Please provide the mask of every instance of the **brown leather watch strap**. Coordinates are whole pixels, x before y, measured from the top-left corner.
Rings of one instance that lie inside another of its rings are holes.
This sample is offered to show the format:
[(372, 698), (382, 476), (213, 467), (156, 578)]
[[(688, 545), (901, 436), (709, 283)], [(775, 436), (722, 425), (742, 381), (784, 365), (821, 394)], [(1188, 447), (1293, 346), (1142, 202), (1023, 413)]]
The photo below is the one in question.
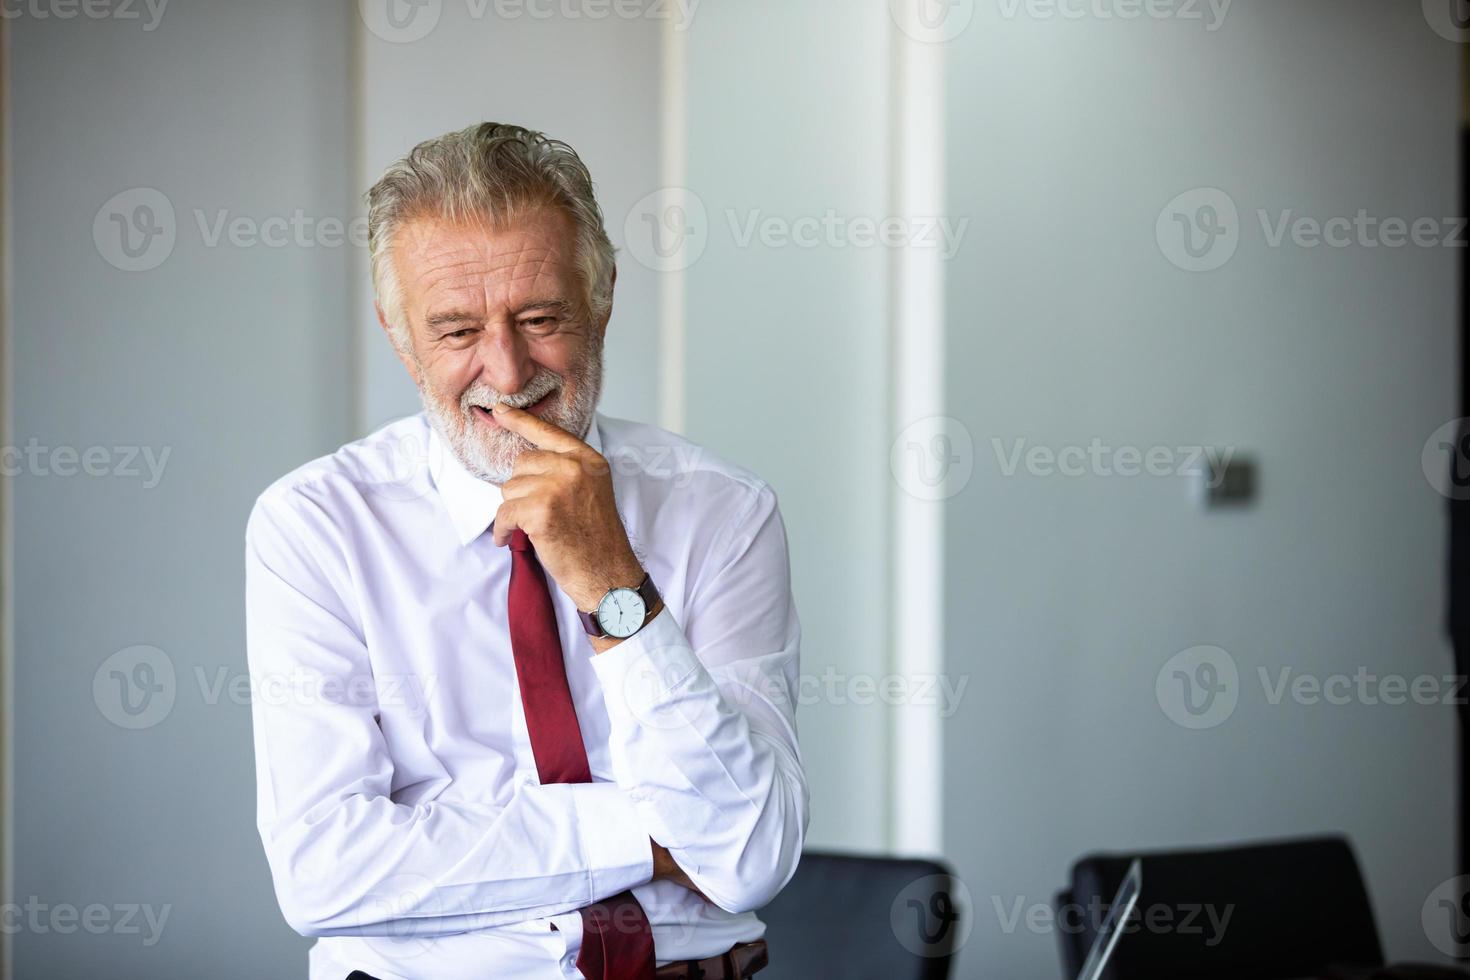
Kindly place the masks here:
[[(661, 600), (660, 594), (649, 574), (645, 574), (643, 580), (635, 590), (645, 603), (645, 613), (644, 620), (639, 629), (645, 628), (654, 616)], [(590, 612), (578, 609), (578, 616), (587, 634), (592, 637), (599, 638), (611, 635), (603, 629), (597, 617), (597, 608)]]

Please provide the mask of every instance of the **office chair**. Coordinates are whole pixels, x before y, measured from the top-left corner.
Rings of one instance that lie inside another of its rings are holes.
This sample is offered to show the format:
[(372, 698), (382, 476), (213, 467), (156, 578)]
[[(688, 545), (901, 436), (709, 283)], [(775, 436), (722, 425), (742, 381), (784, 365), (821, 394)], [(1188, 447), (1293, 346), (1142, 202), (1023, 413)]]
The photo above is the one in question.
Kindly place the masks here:
[[(1131, 932), (1126, 930), (1103, 977), (1107, 980), (1279, 980), (1320, 975), (1331, 965), (1370, 969), (1385, 965), (1370, 901), (1351, 847), (1344, 838), (1329, 837), (1205, 850), (1088, 856), (1073, 865), (1071, 888), (1057, 895), (1058, 931), (1065, 980), (1076, 978), (1099, 923), (1098, 903), (1105, 913), (1133, 857), (1142, 857), (1142, 889)], [(1149, 927), (1149, 910), (1155, 910), (1155, 927)], [(1185, 916), (1199, 908), (1186, 928)], [(1215, 909), (1213, 924), (1205, 910)], [(1172, 924), (1162, 925), (1164, 912)]]
[(806, 852), (790, 884), (758, 914), (766, 924), (771, 965), (760, 974), (760, 980), (808, 980), (815, 977), (840, 977), (846, 980), (946, 980), (960, 924), (951, 896), (952, 872), (936, 862)]

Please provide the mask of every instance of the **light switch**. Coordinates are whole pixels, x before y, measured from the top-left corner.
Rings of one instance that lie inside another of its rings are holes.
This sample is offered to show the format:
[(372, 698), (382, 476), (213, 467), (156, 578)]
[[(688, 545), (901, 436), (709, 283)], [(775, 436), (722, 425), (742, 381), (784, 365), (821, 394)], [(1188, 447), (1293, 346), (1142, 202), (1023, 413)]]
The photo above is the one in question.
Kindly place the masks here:
[(1208, 462), (1202, 464), (1197, 477), (1202, 481), (1202, 498), (1207, 509), (1218, 509), (1244, 506), (1253, 502), (1257, 496), (1258, 478), (1258, 466), (1254, 457), (1233, 453), (1212, 454)]

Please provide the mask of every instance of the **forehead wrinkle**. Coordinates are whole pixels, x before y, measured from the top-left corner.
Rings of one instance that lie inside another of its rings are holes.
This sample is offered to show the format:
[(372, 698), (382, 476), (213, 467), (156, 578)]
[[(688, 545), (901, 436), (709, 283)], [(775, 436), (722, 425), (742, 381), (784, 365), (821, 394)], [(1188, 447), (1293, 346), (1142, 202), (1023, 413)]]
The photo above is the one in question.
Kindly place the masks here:
[(573, 286), (558, 274), (568, 269), (556, 251), (539, 245), (528, 245), (500, 256), (493, 270), (505, 274), (474, 283), (482, 288), (487, 305), (513, 306), (526, 297), (560, 295)]
[(421, 281), (477, 276), (487, 274), (507, 273), (510, 281), (537, 277), (549, 268), (556, 269), (563, 265), (554, 251), (540, 246), (526, 246), (511, 252), (503, 252), (487, 257), (479, 255), (462, 255), (464, 249), (447, 249), (444, 255), (430, 257), (430, 263), (419, 276)]
[(482, 300), (486, 306), (512, 303), (516, 295), (529, 291), (548, 293), (575, 290), (575, 285), (565, 279), (575, 272), (555, 244), (540, 240), (522, 241), (510, 247), (496, 247), (497, 243), (487, 238), (473, 241), (446, 240), (430, 233), (428, 228), (416, 228), (416, 250), (424, 264), (415, 279), (427, 303), (436, 304), (442, 296), (447, 299), (457, 294), (478, 306)]
[(529, 281), (533, 289), (544, 278), (555, 278), (562, 265), (552, 250), (523, 249), (517, 257), (509, 277), (506, 282), (507, 287)]

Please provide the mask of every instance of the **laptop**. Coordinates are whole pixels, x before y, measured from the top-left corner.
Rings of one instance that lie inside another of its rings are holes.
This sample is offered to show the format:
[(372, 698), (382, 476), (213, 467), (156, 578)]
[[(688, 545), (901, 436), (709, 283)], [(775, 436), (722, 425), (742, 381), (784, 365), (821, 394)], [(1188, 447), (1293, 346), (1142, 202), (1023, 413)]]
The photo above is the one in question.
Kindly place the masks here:
[(1101, 924), (1097, 935), (1076, 980), (1099, 980), (1122, 934), (1125, 923), (1137, 906), (1141, 885), (1141, 859), (1133, 859), (1122, 883)]

